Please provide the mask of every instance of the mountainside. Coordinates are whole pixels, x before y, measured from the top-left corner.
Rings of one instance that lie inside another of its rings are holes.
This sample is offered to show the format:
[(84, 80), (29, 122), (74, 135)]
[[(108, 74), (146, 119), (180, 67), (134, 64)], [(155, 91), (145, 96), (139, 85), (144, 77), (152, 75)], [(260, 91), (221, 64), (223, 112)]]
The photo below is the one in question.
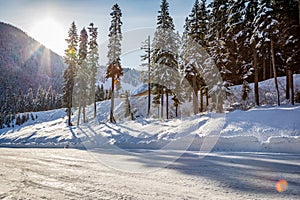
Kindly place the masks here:
[(22, 92), (26, 92), (30, 87), (34, 90), (38, 90), (38, 87), (47, 88), (50, 86), (59, 93), (62, 86), (62, 76), (64, 68), (65, 68), (62, 57), (53, 52), (29, 36), (21, 30), (11, 25), (0, 22), (0, 90), (0, 94), (4, 94), (7, 88), (11, 88), (16, 93), (20, 88)]
[[(141, 76), (142, 76), (140, 71), (136, 70), (137, 69), (124, 68), (123, 71), (124, 74), (123, 75), (120, 80), (121, 80), (121, 88), (120, 92), (124, 91), (128, 91), (132, 92), (136, 90), (136, 88), (142, 84)], [(100, 66), (98, 70), (98, 83), (99, 85), (103, 84), (105, 89), (110, 89), (111, 87), (111, 79), (107, 79), (105, 78), (106, 74), (106, 67), (104, 66)]]

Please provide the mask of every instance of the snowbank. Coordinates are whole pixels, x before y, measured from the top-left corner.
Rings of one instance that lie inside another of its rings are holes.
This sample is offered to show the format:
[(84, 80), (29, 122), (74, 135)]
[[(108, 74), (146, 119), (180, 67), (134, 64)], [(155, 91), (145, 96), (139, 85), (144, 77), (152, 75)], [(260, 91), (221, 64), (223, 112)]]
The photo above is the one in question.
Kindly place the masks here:
[[(277, 95), (275, 86), (274, 79), (269, 79), (258, 83), (260, 84), (259, 85), (259, 100), (261, 105), (275, 105), (277, 102)], [(244, 107), (254, 107), (254, 84), (252, 83), (250, 84), (249, 85), (251, 90), (246, 101), (242, 101), (242, 85), (239, 85), (230, 87), (230, 90), (232, 94), (228, 99), (228, 103), (231, 105), (236, 104), (240, 104), (240, 103), (244, 105)], [(278, 81), (280, 97), (280, 100), (283, 104), (286, 103), (285, 95), (286, 89), (286, 77), (278, 77)], [(295, 74), (294, 77), (294, 83), (295, 93), (300, 91), (300, 74)]]
[[(13, 147), (66, 147), (83, 148), (148, 149), (163, 149), (198, 150), (203, 152), (216, 151), (232, 151), (279, 152), (300, 153), (300, 105), (293, 106), (271, 107), (260, 107), (246, 111), (236, 111), (221, 115), (207, 114), (188, 117), (183, 117), (179, 119), (166, 120), (151, 118), (138, 118), (134, 122), (124, 117), (124, 99), (116, 99), (115, 116), (118, 122), (117, 124), (108, 123), (109, 115), (110, 101), (104, 101), (97, 104), (98, 114), (96, 119), (92, 119), (93, 113), (92, 107), (87, 108), (87, 114), (89, 122), (80, 126), (68, 127), (66, 123), (67, 119), (64, 109), (34, 113), (39, 117), (35, 121), (30, 120), (21, 126), (17, 126), (11, 129), (0, 129), (0, 146)], [(132, 109), (138, 110), (135, 115), (141, 115), (145, 114), (140, 110), (146, 110), (145, 98), (135, 97), (131, 99)], [(77, 115), (77, 111), (74, 110), (73, 120), (76, 124)]]

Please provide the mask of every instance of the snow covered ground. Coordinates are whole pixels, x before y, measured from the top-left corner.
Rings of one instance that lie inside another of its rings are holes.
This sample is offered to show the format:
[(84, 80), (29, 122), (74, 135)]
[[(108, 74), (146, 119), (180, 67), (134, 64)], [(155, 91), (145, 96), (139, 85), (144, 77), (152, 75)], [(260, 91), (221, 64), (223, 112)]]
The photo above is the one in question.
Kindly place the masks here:
[[(275, 105), (277, 102), (277, 96), (275, 86), (274, 79), (269, 79), (258, 83), (260, 84), (259, 85), (259, 96), (260, 104), (263, 105)], [(253, 107), (254, 105), (255, 100), (254, 93), (254, 84), (252, 83), (250, 84), (249, 85), (251, 90), (246, 101), (242, 101), (242, 85), (239, 85), (230, 87), (230, 90), (232, 94), (229, 98), (229, 103), (233, 104), (235, 103), (239, 103), (245, 106), (246, 107)], [(288, 102), (285, 98), (286, 88), (286, 77), (278, 77), (278, 81), (280, 96), (280, 101), (284, 104)], [(300, 92), (300, 74), (295, 74), (294, 77), (294, 83), (295, 93)]]
[[(0, 129), (0, 146), (9, 147), (63, 147), (67, 146), (81, 148), (86, 148), (90, 149), (96, 147), (131, 149), (163, 149), (198, 150), (202, 152), (217, 151), (242, 151), (300, 153), (300, 105), (275, 107), (268, 106), (256, 108), (246, 111), (241, 111), (237, 110), (226, 114), (219, 115), (211, 113), (175, 119), (166, 120), (151, 118), (142, 118), (132, 121), (124, 117), (124, 99), (116, 99), (115, 117), (119, 123), (114, 124), (108, 123), (110, 101), (105, 101), (98, 104), (98, 115), (96, 119), (92, 119), (93, 114), (91, 106), (88, 111), (89, 122), (79, 126), (69, 127), (65, 124), (67, 119), (64, 109), (35, 113), (39, 117), (34, 121), (29, 121), (22, 125), (9, 129)], [(133, 109), (146, 107), (145, 97), (137, 97), (131, 99)], [(73, 121), (76, 123), (77, 115), (77, 111), (74, 111)], [(142, 115), (142, 111), (136, 111), (135, 115)]]
[[(136, 149), (191, 150), (198, 151), (205, 153), (212, 151), (276, 152), (279, 153), (300, 153), (300, 105), (291, 106), (286, 104), (279, 107), (275, 106), (261, 106), (246, 111), (236, 110), (232, 112), (221, 114), (207, 113), (191, 116), (192, 110), (191, 102), (179, 106), (179, 117), (167, 120), (157, 118), (157, 108), (152, 106), (150, 118), (146, 117), (147, 103), (147, 96), (140, 97), (131, 97), (131, 110), (137, 119), (133, 121), (124, 116), (125, 110), (125, 98), (119, 98), (115, 100), (115, 117), (118, 123), (114, 124), (108, 123), (110, 107), (110, 101), (105, 101), (97, 103), (97, 118), (93, 120), (93, 111), (92, 106), (87, 108), (87, 117), (89, 122), (78, 126), (68, 127), (66, 124), (67, 119), (65, 110), (63, 109), (34, 113), (38, 118), (33, 121), (31, 119), (24, 124), (13, 128), (8, 128), (0, 129), (0, 146), (5, 147), (70, 147), (90, 149), (97, 148), (104, 148), (112, 150), (121, 151), (124, 149)], [(271, 85), (270, 80), (259, 84), (264, 88), (268, 88), (267, 85)], [(76, 124), (77, 116), (77, 110), (74, 110), (73, 123)], [(174, 109), (170, 101), (170, 116), (174, 115)], [(238, 86), (236, 86), (231, 90), (235, 91), (235, 97), (239, 93)], [(295, 74), (295, 83), (300, 82), (300, 76)]]
[[(300, 153), (300, 105), (292, 106), (284, 105), (280, 107), (264, 106), (245, 111), (238, 110), (225, 114), (216, 115), (218, 114), (209, 113), (193, 116), (167, 120), (140, 117), (133, 121), (124, 117), (124, 113), (125, 107), (124, 103), (125, 99), (116, 99), (115, 116), (118, 122), (117, 124), (112, 124), (108, 122), (109, 114), (110, 101), (106, 101), (98, 103), (98, 115), (96, 119), (92, 119), (93, 114), (92, 107), (89, 107), (87, 115), (89, 119), (88, 123), (79, 126), (69, 127), (66, 124), (66, 114), (64, 109), (55, 110), (35, 113), (38, 117), (35, 121), (30, 120), (23, 125), (12, 128), (0, 129), (0, 146), (5, 147), (64, 147), (66, 146), (80, 148), (106, 148), (113, 149), (117, 148), (128, 149), (162, 149), (197, 150), (202, 152), (219, 151), (240, 151)], [(142, 116), (146, 108), (146, 97), (135, 97), (131, 99), (131, 104), (136, 116)], [(73, 119), (76, 124), (77, 116), (77, 112), (75, 109)], [(181, 111), (183, 115), (185, 111)]]
[[(0, 148), (0, 199), (140, 199), (243, 199), (285, 199), (294, 200), (299, 199), (300, 193), (300, 155), (292, 154), (260, 153), (211, 153), (201, 160), (199, 152), (185, 152), (179, 159), (163, 168), (156, 168), (152, 166), (159, 162), (165, 162), (165, 158), (172, 158), (172, 152), (162, 151), (158, 160), (143, 160), (140, 156), (145, 150), (141, 151), (133, 156), (104, 153), (100, 151), (93, 153), (84, 150), (68, 149), (24, 148), (26, 149)], [(94, 157), (101, 157), (114, 160), (127, 165), (127, 171), (114, 169), (105, 165)], [(276, 183), (281, 179), (287, 181), (288, 185), (287, 189), (281, 193), (276, 190)], [(135, 172), (132, 168), (140, 168), (139, 174)]]
[[(38, 119), (28, 121), (22, 125), (11, 128), (0, 129), (0, 178), (0, 199), (161, 199), (299, 199), (300, 192), (300, 104), (292, 106), (285, 104), (280, 107), (272, 106), (261, 106), (246, 111), (236, 110), (225, 114), (207, 113), (191, 116), (192, 111), (189, 103), (180, 106), (179, 113), (180, 117), (167, 120), (156, 118), (157, 108), (153, 107), (150, 118), (146, 118), (147, 96), (131, 97), (131, 109), (137, 119), (133, 121), (124, 116), (125, 104), (125, 98), (118, 98), (115, 102), (115, 112), (116, 124), (109, 123), (110, 100), (97, 103), (97, 116), (94, 120), (92, 107), (87, 108), (88, 123), (78, 126), (68, 127), (66, 123), (67, 119), (64, 109), (33, 113)], [(284, 190), (287, 185), (281, 185), (282, 192), (277, 192), (275, 186), (278, 180), (286, 180), (289, 186)], [(74, 110), (73, 123), (76, 124), (78, 110)], [(174, 109), (171, 108), (170, 115), (174, 115)], [(239, 92), (236, 86), (235, 91), (237, 97)], [(24, 147), (22, 148), (4, 148), (6, 147)]]

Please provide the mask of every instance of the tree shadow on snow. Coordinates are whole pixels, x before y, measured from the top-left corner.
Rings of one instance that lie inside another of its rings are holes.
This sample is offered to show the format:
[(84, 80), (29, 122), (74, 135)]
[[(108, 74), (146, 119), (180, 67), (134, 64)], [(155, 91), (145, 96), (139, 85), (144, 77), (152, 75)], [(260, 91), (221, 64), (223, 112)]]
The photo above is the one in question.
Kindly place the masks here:
[[(160, 151), (156, 153), (158, 150), (124, 150), (125, 154), (120, 151), (105, 151), (97, 150), (101, 154), (105, 153), (110, 155), (112, 160), (114, 155), (131, 155), (126, 161), (133, 162), (138, 162), (147, 168), (154, 168), (161, 167), (161, 169), (168, 169), (177, 171), (183, 174), (187, 174), (196, 177), (200, 177), (199, 181), (203, 181), (201, 178), (216, 181), (219, 188), (229, 189), (232, 191), (239, 191), (249, 193), (253, 195), (257, 193), (266, 194), (283, 195), (286, 197), (294, 198), (300, 195), (300, 154), (285, 154), (263, 153), (209, 153), (203, 157), (202, 153), (191, 151), (182, 152), (178, 151)], [(281, 179), (285, 179), (288, 183), (288, 189), (283, 193), (278, 193), (275, 188), (276, 182)], [(175, 157), (181, 154), (181, 156), (177, 158)], [(149, 153), (149, 157), (145, 155)]]

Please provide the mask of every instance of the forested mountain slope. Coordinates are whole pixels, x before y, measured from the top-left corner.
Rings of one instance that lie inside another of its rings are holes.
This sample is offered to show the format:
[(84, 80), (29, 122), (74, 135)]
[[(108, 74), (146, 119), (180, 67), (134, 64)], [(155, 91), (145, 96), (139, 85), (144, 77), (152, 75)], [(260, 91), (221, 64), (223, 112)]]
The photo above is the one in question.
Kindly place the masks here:
[(62, 85), (62, 74), (65, 67), (63, 61), (62, 57), (53, 52), (29, 36), (21, 30), (11, 25), (1, 22), (0, 23), (0, 93), (0, 97), (6, 95), (7, 95), (7, 89), (11, 89), (13, 93), (17, 93), (20, 89), (25, 94), (30, 87), (35, 91), (40, 87), (46, 89), (50, 87), (58, 92), (60, 92)]

